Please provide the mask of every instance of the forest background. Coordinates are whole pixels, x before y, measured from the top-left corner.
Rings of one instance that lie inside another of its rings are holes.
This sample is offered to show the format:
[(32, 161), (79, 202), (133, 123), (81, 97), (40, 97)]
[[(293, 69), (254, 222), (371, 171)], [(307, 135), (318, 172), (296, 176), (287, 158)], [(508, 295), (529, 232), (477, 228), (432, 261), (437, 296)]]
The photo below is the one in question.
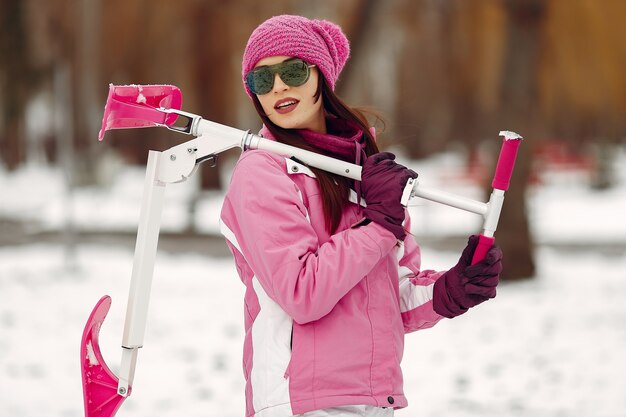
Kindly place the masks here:
[[(9, 173), (29, 163), (63, 166), (70, 189), (109, 183), (113, 171), (101, 168), (113, 164), (144, 165), (148, 149), (165, 149), (185, 139), (160, 129), (109, 132), (105, 147), (96, 141), (109, 84), (175, 84), (183, 90), (184, 109), (213, 121), (255, 131), (259, 128), (258, 119), (241, 85), (240, 62), (247, 37), (260, 22), (273, 15), (289, 13), (339, 22), (351, 41), (352, 55), (338, 83), (337, 92), (351, 104), (371, 106), (384, 114), (387, 125), (379, 137), (383, 148), (404, 152), (407, 158), (418, 159), (449, 151), (463, 155), (468, 176), (481, 184), (487, 194), (499, 146), (498, 131), (513, 130), (525, 136), (499, 226), (498, 241), (507, 255), (506, 279), (530, 278), (535, 272), (534, 241), (527, 218), (526, 190), (551, 166), (582, 169), (589, 173), (587, 185), (601, 192), (615, 184), (611, 167), (618, 148), (623, 148), (626, 135), (626, 37), (626, 2), (618, 0), (426, 0), (264, 1), (242, 0), (225, 2), (214, 0), (153, 1), (91, 0), (1, 0), (0, 9), (0, 163)], [(199, 191), (224, 188), (223, 170), (202, 167)]]

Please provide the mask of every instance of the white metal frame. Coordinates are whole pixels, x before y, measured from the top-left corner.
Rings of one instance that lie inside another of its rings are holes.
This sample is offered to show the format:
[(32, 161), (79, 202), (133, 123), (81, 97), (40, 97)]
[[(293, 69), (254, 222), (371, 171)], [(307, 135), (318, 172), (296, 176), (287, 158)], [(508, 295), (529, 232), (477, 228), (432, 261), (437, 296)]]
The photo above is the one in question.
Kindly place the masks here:
[[(226, 150), (237, 147), (244, 149), (262, 149), (288, 157), (295, 157), (304, 163), (333, 173), (357, 180), (361, 180), (361, 167), (356, 165), (260, 137), (249, 132), (205, 120), (199, 116), (182, 111), (161, 109), (188, 119), (186, 128), (168, 128), (197, 137), (162, 152), (154, 151), (149, 152), (129, 294), (122, 344), (122, 355), (118, 388), (118, 395), (129, 396), (129, 388), (133, 383), (138, 351), (143, 345), (147, 315), (166, 184), (183, 181), (190, 176), (201, 162)], [(484, 219), (483, 235), (492, 237), (497, 225), (504, 197), (504, 191), (495, 188), (488, 203), (473, 200), (443, 191), (421, 186), (417, 180), (410, 180), (405, 187), (402, 203), (406, 206), (410, 198), (419, 197), (482, 215)]]
[(129, 395), (129, 387), (133, 382), (138, 350), (143, 345), (154, 266), (156, 255), (166, 181), (160, 181), (159, 170), (162, 160), (162, 153), (157, 151), (149, 151), (139, 222), (133, 265), (122, 343), (122, 355), (118, 388), (118, 394), (124, 396)]

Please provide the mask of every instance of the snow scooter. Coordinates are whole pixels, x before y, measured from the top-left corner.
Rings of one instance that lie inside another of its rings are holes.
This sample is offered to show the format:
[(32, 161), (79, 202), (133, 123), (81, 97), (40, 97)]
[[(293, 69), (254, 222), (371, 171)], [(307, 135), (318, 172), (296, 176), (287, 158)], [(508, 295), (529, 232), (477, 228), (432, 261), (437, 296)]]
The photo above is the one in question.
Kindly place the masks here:
[[(305, 164), (356, 180), (362, 179), (360, 166), (263, 138), (250, 132), (215, 123), (193, 114), (182, 111), (182, 93), (177, 87), (170, 85), (134, 85), (118, 86), (110, 84), (99, 140), (102, 140), (106, 131), (112, 129), (161, 127), (196, 137), (164, 151), (149, 151), (122, 343), (122, 356), (118, 379), (105, 363), (100, 350), (98, 338), (100, 329), (111, 305), (111, 298), (106, 295), (99, 300), (88, 319), (82, 337), (80, 354), (85, 412), (85, 417), (112, 417), (131, 392), (139, 347), (143, 346), (152, 278), (156, 254), (164, 192), (167, 184), (185, 181), (203, 161), (215, 161), (219, 153), (232, 148), (267, 150), (288, 157), (294, 157)], [(494, 242), (494, 236), (504, 199), (504, 193), (508, 189), (521, 137), (513, 132), (501, 131), (504, 138), (492, 184), (493, 191), (487, 203), (477, 201), (420, 185), (417, 179), (409, 180), (404, 189), (402, 204), (406, 206), (411, 198), (420, 197), (481, 215), (484, 219), (483, 229), (472, 263), (480, 261)]]

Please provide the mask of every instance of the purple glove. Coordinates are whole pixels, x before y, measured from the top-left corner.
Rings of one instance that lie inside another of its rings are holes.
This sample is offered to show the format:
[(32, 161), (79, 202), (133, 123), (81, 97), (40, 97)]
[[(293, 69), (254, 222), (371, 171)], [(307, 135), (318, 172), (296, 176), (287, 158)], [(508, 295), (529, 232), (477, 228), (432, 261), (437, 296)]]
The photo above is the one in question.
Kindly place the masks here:
[(499, 282), (499, 275), (502, 270), (502, 251), (495, 245), (491, 247), (483, 260), (471, 266), (472, 257), (478, 242), (478, 236), (472, 235), (469, 239), (458, 263), (435, 282), (433, 293), (433, 307), (436, 313), (448, 318), (452, 318), (464, 313), (470, 308), (496, 296), (496, 287)]
[(395, 162), (395, 155), (388, 152), (373, 154), (366, 159), (363, 165), (361, 185), (362, 194), (367, 204), (363, 211), (366, 217), (384, 227), (395, 235), (397, 239), (403, 240), (407, 233), (402, 226), (405, 216), (405, 210), (400, 201), (407, 181), (411, 178), (417, 178), (417, 173)]

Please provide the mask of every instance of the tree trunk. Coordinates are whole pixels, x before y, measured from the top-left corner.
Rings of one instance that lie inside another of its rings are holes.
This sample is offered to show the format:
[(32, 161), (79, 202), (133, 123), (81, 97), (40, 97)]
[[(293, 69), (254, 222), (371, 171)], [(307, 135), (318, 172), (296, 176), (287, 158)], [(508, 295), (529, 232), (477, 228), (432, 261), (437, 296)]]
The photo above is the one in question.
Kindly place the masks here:
[[(368, 30), (372, 29), (374, 25), (373, 19), (377, 17), (374, 12), (379, 3), (379, 0), (360, 0), (354, 7), (349, 14), (343, 27), (345, 33), (350, 42), (351, 56), (341, 74), (341, 80), (351, 80), (355, 70), (354, 64), (360, 56), (366, 54), (367, 45), (365, 43)], [(345, 84), (340, 82), (336, 90), (340, 96), (344, 95), (346, 88)]]
[(408, 0), (400, 0), (396, 10), (400, 24), (404, 27), (404, 37), (401, 47), (397, 76), (397, 92), (394, 116), (394, 132), (397, 144), (402, 146), (411, 158), (423, 158), (444, 149), (448, 140), (453, 133), (454, 117), (454, 107), (456, 78), (454, 62), (456, 58), (454, 49), (455, 41), (452, 31), (456, 9), (456, 2), (416, 2)]
[(0, 23), (3, 33), (0, 38), (0, 87), (2, 94), (0, 105), (1, 111), (0, 122), (0, 156), (9, 170), (16, 169), (25, 159), (24, 122), (24, 114), (27, 98), (27, 88), (31, 74), (27, 59), (27, 52), (23, 14), (24, 10), (23, 3), (18, 0), (8, 0), (0, 2)]
[(538, 60), (540, 49), (540, 37), (545, 19), (546, 0), (507, 0), (504, 5), (508, 19), (506, 29), (506, 47), (504, 57), (504, 73), (502, 78), (501, 103), (503, 128), (520, 133), (525, 139), (520, 148), (517, 161), (500, 220), (497, 236), (497, 240), (504, 253), (504, 266), (503, 279), (515, 280), (533, 277), (535, 270), (535, 265), (533, 257), (533, 246), (526, 211), (525, 188), (529, 181), (531, 161), (530, 157), (533, 144), (539, 130), (536, 106), (538, 95)]
[[(229, 125), (233, 125), (235, 121), (231, 116), (233, 112), (233, 94), (229, 93), (230, 83), (230, 78), (234, 72), (228, 60), (223, 57), (230, 57), (230, 23), (233, 19), (230, 12), (231, 6), (224, 4), (218, 5), (214, 2), (198, 3), (195, 7), (193, 21), (192, 41), (195, 46), (193, 50), (201, 52), (194, 56), (192, 67), (194, 83), (197, 90), (196, 95), (199, 113), (209, 120)], [(205, 164), (200, 168), (202, 189), (219, 189), (220, 185), (219, 170)]]

